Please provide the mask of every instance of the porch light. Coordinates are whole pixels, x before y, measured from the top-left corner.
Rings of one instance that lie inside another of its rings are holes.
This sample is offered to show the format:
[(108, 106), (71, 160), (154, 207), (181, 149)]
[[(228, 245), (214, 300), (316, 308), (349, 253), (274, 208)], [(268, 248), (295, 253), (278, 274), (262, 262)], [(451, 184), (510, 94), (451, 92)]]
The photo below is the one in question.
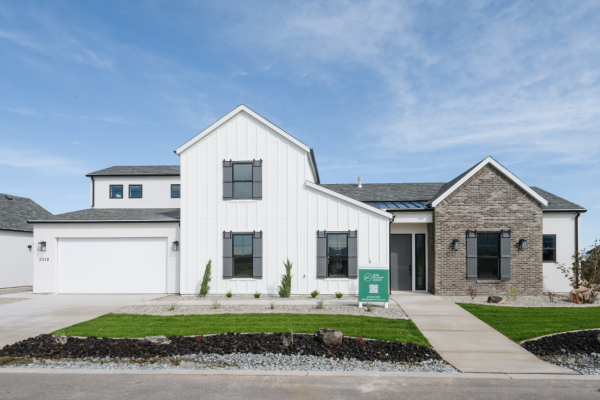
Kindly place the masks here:
[(518, 246), (519, 250), (526, 250), (528, 248), (527, 241), (526, 239), (520, 239), (518, 243)]
[(28, 248), (31, 252), (32, 248), (32, 245), (27, 245)]
[(38, 245), (37, 250), (40, 251), (46, 251), (46, 243), (45, 241), (42, 241), (38, 242)]
[(177, 241), (173, 241), (175, 242), (172, 242), (171, 250), (174, 251), (179, 251), (179, 242)]
[(452, 245), (453, 250), (456, 251), (460, 250), (460, 243), (459, 239), (454, 239)]

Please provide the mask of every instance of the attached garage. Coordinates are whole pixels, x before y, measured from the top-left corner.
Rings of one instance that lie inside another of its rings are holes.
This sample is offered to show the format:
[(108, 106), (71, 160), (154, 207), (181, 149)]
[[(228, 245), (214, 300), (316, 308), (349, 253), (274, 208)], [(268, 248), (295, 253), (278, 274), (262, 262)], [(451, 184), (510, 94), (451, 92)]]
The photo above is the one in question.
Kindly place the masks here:
[(168, 258), (168, 243), (167, 238), (156, 238), (58, 238), (57, 262), (58, 266), (58, 293), (167, 293)]

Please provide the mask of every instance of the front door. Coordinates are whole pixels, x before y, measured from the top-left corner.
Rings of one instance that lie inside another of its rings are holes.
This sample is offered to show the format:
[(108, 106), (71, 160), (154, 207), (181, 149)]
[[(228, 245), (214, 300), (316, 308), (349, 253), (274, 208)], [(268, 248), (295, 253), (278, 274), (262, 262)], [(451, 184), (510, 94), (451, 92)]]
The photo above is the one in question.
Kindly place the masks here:
[(392, 234), (390, 237), (390, 261), (391, 275), (390, 279), (391, 285), (391, 290), (412, 290), (412, 234)]

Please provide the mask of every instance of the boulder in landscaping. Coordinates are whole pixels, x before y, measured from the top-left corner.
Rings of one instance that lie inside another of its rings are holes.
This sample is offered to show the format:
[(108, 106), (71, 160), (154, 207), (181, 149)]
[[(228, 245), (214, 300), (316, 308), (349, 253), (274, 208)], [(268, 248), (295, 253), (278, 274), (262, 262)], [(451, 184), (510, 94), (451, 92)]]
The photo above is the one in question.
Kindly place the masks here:
[(490, 303), (503, 304), (505, 301), (502, 297), (498, 296), (489, 296), (487, 302)]
[(568, 300), (576, 304), (581, 304), (590, 302), (591, 297), (591, 293), (589, 289), (584, 287), (581, 288), (572, 290), (569, 294), (569, 296)]
[(171, 340), (168, 339), (164, 336), (148, 336), (150, 337), (145, 337), (145, 340), (156, 344), (160, 344), (167, 345), (171, 343)]
[(328, 346), (341, 344), (343, 339), (343, 333), (339, 331), (329, 328), (320, 328), (317, 332), (317, 337), (322, 341)]

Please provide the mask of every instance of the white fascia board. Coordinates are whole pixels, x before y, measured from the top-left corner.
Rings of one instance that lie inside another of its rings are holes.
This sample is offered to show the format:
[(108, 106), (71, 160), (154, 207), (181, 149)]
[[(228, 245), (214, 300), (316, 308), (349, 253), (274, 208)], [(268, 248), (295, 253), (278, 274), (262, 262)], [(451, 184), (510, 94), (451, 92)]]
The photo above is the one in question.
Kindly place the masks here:
[(311, 188), (331, 196), (347, 202), (374, 213), (378, 214), (387, 218), (391, 220), (393, 217), (393, 215), (389, 213), (376, 208), (351, 198), (330, 190), (325, 188), (310, 181), (306, 181), (305, 183), (307, 187)]
[(394, 213), (395, 217), (392, 224), (413, 223), (433, 223), (433, 211), (429, 212), (404, 212), (400, 212)]
[(523, 190), (540, 203), (545, 206), (548, 206), (548, 201), (541, 196), (522, 181), (499, 163), (490, 156), (489, 156), (484, 160), (460, 180), (450, 188), (441, 196), (434, 201), (431, 205), (435, 207), (462, 185), (486, 165), (491, 164)]
[(246, 106), (242, 104), (201, 132), (177, 149), (176, 154), (180, 155), (214, 131), (241, 112), (245, 112), (273, 130), (293, 143), (307, 152), (310, 152), (310, 147), (303, 143), (255, 112), (250, 109)]
[(78, 223), (179, 223), (181, 220), (167, 220), (162, 219), (158, 220), (41, 220), (27, 221), (28, 223), (33, 224), (49, 224)]

